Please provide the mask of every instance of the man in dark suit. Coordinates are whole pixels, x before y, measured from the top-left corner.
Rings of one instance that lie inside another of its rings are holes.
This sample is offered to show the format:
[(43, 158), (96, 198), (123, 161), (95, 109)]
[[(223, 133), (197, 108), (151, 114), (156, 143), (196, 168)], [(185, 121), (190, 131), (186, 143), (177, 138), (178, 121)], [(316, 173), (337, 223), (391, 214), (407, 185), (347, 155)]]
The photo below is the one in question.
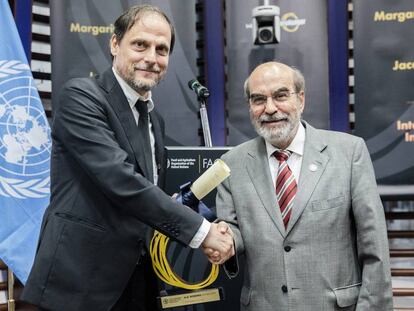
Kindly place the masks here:
[(96, 79), (84, 78), (73, 79), (66, 84), (62, 92), (59, 105), (54, 114), (52, 135), (53, 141), (51, 176), (51, 202), (44, 216), (37, 255), (22, 298), (44, 310), (69, 311), (132, 310), (155, 310), (156, 286), (144, 240), (151, 227), (184, 244), (196, 248), (202, 245), (216, 250), (216, 255), (224, 260), (233, 254), (232, 239), (229, 234), (219, 232), (217, 224), (211, 224), (196, 213), (182, 205), (176, 203), (155, 185), (163, 179), (163, 144), (164, 124), (155, 111), (151, 96), (151, 90), (164, 77), (174, 42), (174, 29), (166, 15), (156, 7), (146, 5), (132, 7), (115, 21), (115, 30), (110, 42), (113, 66)]

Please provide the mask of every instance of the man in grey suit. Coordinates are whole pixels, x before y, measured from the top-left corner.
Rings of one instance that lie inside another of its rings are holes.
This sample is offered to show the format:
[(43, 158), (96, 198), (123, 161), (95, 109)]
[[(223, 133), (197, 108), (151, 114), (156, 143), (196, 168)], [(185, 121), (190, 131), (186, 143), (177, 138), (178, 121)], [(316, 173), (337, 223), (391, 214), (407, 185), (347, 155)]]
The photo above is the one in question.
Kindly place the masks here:
[(219, 233), (217, 224), (211, 224), (198, 214), (180, 204), (176, 203), (156, 185), (162, 184), (164, 169), (163, 143), (164, 131), (163, 121), (155, 111), (150, 92), (165, 75), (174, 42), (174, 29), (166, 15), (156, 7), (149, 5), (133, 6), (121, 15), (114, 24), (115, 30), (110, 42), (113, 65), (97, 78), (79, 78), (69, 81), (63, 89), (59, 104), (54, 114), (52, 134), (53, 142), (51, 176), (51, 202), (44, 215), (38, 249), (33, 267), (23, 293), (23, 299), (45, 310), (58, 311), (153, 311), (157, 309), (155, 278), (144, 242), (152, 227), (183, 244), (192, 247), (207, 246), (217, 250), (223, 260), (232, 253), (233, 245), (231, 235)]
[[(277, 62), (270, 62), (258, 66), (246, 81), (245, 92), (249, 103), (251, 120), (259, 136), (234, 148), (222, 157), (231, 169), (232, 175), (219, 186), (216, 205), (219, 218), (229, 223), (233, 232), (237, 253), (245, 255), (244, 280), (241, 296), (241, 309), (250, 311), (333, 310), (392, 310), (392, 296), (387, 235), (383, 208), (378, 193), (373, 169), (367, 149), (362, 139), (348, 134), (316, 129), (300, 119), (305, 105), (305, 84), (303, 76), (298, 70)], [(237, 258), (233, 257), (225, 265), (228, 273), (233, 276), (238, 272)]]

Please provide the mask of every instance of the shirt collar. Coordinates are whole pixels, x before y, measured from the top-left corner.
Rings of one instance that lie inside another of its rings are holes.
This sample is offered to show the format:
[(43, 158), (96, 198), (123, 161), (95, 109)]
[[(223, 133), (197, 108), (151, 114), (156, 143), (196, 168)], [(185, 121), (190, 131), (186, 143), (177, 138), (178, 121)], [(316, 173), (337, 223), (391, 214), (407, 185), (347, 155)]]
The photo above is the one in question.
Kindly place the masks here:
[(114, 74), (116, 79), (120, 85), (121, 88), (126, 97), (130, 107), (133, 109), (137, 101), (138, 100), (147, 101), (148, 108), (148, 112), (151, 112), (154, 108), (154, 104), (152, 99), (152, 95), (151, 91), (149, 91), (147, 97), (145, 98), (139, 94), (127, 84), (123, 78), (117, 73), (114, 67), (112, 67), (112, 70)]
[[(303, 153), (305, 141), (305, 129), (302, 123), (300, 122), (299, 121), (299, 126), (296, 134), (294, 138), (291, 143), (286, 149), (300, 156), (303, 156)], [(279, 149), (275, 147), (268, 142), (266, 140), (266, 147), (268, 158), (272, 157), (274, 152), (281, 149)]]

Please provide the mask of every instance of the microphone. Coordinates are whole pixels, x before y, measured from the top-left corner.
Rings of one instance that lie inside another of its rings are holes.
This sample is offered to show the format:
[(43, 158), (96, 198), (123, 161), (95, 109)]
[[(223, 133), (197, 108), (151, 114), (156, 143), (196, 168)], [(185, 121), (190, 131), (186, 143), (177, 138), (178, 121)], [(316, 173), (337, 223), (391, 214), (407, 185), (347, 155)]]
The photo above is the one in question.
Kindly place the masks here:
[(207, 98), (210, 96), (209, 90), (198, 82), (196, 79), (192, 79), (194, 80), (190, 80), (188, 83), (189, 88), (195, 92), (198, 97), (206, 99)]

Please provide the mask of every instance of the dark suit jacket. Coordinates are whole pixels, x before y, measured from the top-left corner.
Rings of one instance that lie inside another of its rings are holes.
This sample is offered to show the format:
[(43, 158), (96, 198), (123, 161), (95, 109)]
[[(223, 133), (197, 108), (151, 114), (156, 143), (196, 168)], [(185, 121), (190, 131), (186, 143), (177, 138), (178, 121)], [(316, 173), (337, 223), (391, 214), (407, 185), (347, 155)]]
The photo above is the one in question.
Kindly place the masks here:
[[(46, 309), (64, 311), (92, 311), (108, 310), (118, 300), (132, 273), (143, 248), (145, 237), (150, 226), (184, 244), (188, 244), (196, 233), (203, 220), (201, 216), (174, 202), (156, 186), (150, 183), (145, 177), (148, 173), (143, 156), (141, 142), (137, 139), (138, 130), (130, 106), (111, 69), (96, 79), (80, 78), (69, 81), (63, 89), (59, 106), (55, 112), (52, 130), (53, 146), (51, 163), (51, 202), (44, 216), (38, 250), (32, 270), (23, 293), (23, 299)], [(162, 122), (153, 111), (150, 115), (156, 140), (156, 156), (159, 164), (162, 160), (163, 144)]]

